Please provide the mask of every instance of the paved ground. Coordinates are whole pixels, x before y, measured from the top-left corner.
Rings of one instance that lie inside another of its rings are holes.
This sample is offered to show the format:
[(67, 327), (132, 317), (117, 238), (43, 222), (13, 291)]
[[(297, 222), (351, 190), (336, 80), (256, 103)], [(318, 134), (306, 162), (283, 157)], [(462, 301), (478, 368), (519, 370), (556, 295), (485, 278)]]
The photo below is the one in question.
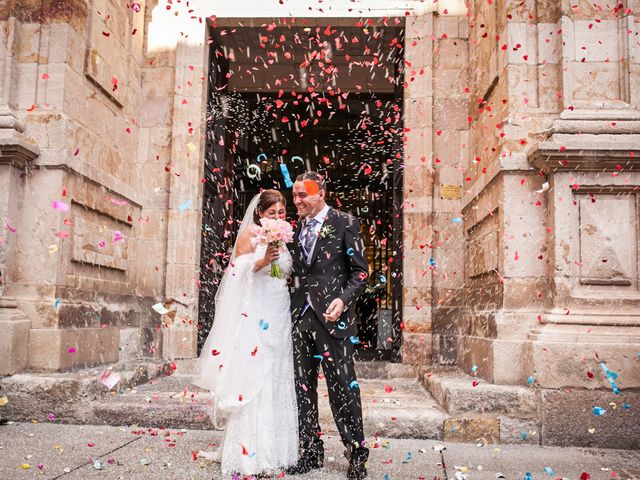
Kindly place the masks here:
[[(212, 450), (220, 439), (220, 433), (200, 430), (167, 430), (125, 427), (17, 423), (0, 426), (0, 480), (40, 478), (53, 479), (181, 479), (222, 479), (217, 465), (194, 459), (192, 451)], [(505, 479), (523, 479), (529, 471), (533, 480), (563, 478), (589, 480), (606, 479), (640, 479), (640, 452), (528, 446), (448, 444), (442, 454), (434, 448), (444, 443), (427, 440), (390, 440), (378, 439), (369, 459), (370, 478), (382, 480), (411, 479), (497, 479), (501, 473)], [(341, 456), (342, 449), (335, 437), (328, 437), (324, 470), (314, 474), (288, 478), (304, 480), (336, 480), (346, 478), (346, 460)]]

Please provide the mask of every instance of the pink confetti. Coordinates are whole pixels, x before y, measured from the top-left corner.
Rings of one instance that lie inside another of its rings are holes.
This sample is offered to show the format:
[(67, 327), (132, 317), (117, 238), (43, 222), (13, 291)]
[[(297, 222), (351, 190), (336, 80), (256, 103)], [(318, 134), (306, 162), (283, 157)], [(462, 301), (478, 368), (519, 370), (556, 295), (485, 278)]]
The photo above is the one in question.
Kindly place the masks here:
[(53, 209), (58, 210), (64, 212), (68, 212), (70, 208), (69, 205), (63, 202), (56, 200), (54, 200), (52, 205)]
[(71, 347), (68, 349), (68, 353), (75, 353), (77, 351), (75, 347)]

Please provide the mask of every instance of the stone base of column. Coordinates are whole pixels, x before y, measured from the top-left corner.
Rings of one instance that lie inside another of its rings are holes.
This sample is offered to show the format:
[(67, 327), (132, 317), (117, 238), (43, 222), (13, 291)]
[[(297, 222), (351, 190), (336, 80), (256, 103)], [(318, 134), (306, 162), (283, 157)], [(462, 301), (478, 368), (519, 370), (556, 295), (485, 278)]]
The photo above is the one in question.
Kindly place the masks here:
[(162, 358), (169, 360), (194, 358), (198, 356), (197, 351), (197, 330), (192, 327), (185, 327), (174, 325), (162, 329)]
[(523, 340), (508, 340), (470, 336), (464, 336), (459, 338), (459, 352), (458, 365), (465, 373), (472, 373), (492, 383), (507, 385), (513, 385), (522, 384), (525, 380), (524, 371), (523, 348)]
[(524, 358), (524, 346), (527, 340), (527, 335), (535, 325), (537, 314), (531, 311), (523, 310), (510, 310), (503, 309), (495, 311), (471, 311), (466, 321), (465, 331), (458, 339), (457, 364), (465, 373), (474, 375), (495, 384), (508, 385), (522, 385), (530, 374), (526, 366)]
[(28, 353), (29, 331), (31, 324), (29, 319), (15, 304), (5, 300), (0, 300), (0, 375), (12, 375), (23, 371), (26, 369), (28, 361)]
[(415, 333), (403, 332), (402, 336), (401, 359), (402, 363), (406, 365), (430, 365), (432, 362), (432, 333)]
[(75, 368), (82, 368), (105, 364), (115, 363), (119, 361), (119, 347), (120, 341), (119, 328), (112, 328), (41, 329), (31, 329), (29, 343), (29, 369), (39, 371), (63, 371)]
[(618, 375), (614, 382), (619, 389), (640, 388), (640, 363), (637, 356), (640, 351), (640, 326), (620, 326), (547, 324), (533, 330), (525, 347), (525, 364), (541, 387), (555, 389), (565, 388), (612, 389), (612, 385), (608, 379), (605, 368)]

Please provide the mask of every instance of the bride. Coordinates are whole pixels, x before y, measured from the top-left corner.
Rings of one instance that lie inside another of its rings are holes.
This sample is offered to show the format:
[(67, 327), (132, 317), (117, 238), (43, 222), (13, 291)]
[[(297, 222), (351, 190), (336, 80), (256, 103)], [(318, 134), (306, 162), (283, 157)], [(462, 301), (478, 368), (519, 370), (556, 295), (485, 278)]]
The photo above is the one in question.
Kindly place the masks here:
[(291, 273), (292, 260), (286, 245), (280, 248), (257, 245), (252, 226), (259, 224), (260, 218), (284, 218), (286, 200), (279, 191), (266, 190), (251, 201), (243, 219), (229, 264), (218, 289), (214, 322), (198, 360), (198, 373), (195, 384), (210, 391), (213, 400), (211, 414), (215, 424), (221, 418), (226, 420), (223, 444), (215, 455), (221, 462), (222, 475), (275, 475), (298, 461), (298, 426), (294, 379), (291, 331), (290, 300), (286, 279), (272, 278), (269, 267), (273, 261), (278, 262), (286, 277)]

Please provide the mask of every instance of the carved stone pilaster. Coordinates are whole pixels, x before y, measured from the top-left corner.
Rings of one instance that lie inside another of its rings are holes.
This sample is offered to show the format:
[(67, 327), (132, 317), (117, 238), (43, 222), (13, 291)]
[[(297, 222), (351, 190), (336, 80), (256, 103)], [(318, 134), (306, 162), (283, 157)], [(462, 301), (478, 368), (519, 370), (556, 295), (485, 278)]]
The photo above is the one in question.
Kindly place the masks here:
[(12, 225), (19, 221), (22, 201), (22, 188), (21, 173), (38, 155), (38, 148), (23, 139), (24, 126), (8, 108), (0, 106), (0, 359), (0, 375), (14, 374), (25, 369), (27, 365), (30, 320), (17, 306), (15, 302), (3, 297), (6, 284), (11, 281), (10, 274), (11, 267), (10, 263), (12, 250), (18, 242), (15, 229)]

